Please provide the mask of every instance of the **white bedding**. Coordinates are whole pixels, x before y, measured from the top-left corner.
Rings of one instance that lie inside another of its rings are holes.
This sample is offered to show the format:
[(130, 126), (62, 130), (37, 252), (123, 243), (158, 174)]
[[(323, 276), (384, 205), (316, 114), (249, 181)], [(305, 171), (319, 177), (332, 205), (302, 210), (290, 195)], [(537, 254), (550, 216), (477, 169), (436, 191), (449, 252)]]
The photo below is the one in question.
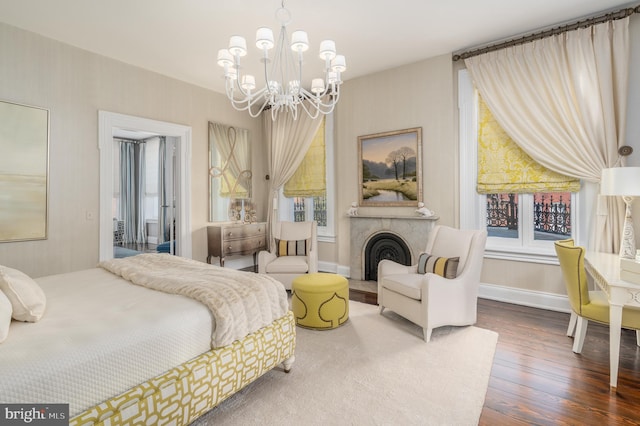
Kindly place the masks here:
[(269, 276), (243, 272), (211, 265), (193, 260), (167, 254), (144, 254), (136, 256), (100, 262), (100, 266), (122, 277), (135, 284), (167, 293), (184, 295), (199, 301), (209, 308), (215, 320), (215, 327), (212, 337), (212, 348), (226, 346), (236, 341), (284, 316), (289, 311), (286, 291), (281, 283)]
[(184, 296), (167, 294), (134, 285), (100, 268), (36, 279), (46, 294), (47, 306), (44, 316), (38, 323), (12, 322), (7, 340), (0, 345), (0, 403), (69, 403), (71, 416), (120, 393), (210, 349), (213, 322), (211, 314), (205, 306)]

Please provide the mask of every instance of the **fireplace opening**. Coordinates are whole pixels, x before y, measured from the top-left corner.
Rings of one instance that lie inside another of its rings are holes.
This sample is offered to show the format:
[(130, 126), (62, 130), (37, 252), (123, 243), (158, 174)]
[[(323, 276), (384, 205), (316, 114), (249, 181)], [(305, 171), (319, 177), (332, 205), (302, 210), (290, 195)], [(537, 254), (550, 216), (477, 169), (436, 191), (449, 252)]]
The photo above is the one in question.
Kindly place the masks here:
[(367, 244), (364, 253), (365, 266), (364, 277), (365, 280), (377, 281), (377, 267), (379, 262), (384, 259), (388, 259), (404, 265), (411, 265), (411, 253), (409, 248), (403, 240), (395, 234), (389, 233), (381, 233), (372, 237)]

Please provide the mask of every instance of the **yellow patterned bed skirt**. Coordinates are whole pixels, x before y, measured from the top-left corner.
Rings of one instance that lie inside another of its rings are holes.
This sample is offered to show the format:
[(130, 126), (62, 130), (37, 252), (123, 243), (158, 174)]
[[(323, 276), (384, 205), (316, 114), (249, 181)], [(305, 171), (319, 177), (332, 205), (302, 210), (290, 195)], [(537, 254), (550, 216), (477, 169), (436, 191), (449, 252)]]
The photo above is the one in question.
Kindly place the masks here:
[(287, 315), (241, 340), (230, 345), (207, 352), (149, 381), (139, 385), (120, 395), (87, 410), (71, 419), (69, 424), (74, 426), (93, 425), (186, 425), (202, 415), (236, 392), (255, 380), (263, 374), (293, 356), (295, 348), (295, 326), (293, 314), (290, 310)]

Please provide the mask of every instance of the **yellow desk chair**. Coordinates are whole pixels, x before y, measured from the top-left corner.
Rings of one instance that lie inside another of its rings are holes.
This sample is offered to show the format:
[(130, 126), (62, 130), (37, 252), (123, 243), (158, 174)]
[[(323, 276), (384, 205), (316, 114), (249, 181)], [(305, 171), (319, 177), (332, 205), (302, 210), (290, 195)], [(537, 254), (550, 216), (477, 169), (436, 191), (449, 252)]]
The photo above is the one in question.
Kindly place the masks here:
[[(554, 242), (572, 311), (567, 336), (574, 337), (573, 353), (581, 353), (589, 320), (604, 324), (609, 324), (609, 304), (606, 294), (601, 291), (588, 291), (587, 276), (584, 266), (585, 251), (583, 247), (575, 246), (573, 238)], [(630, 308), (624, 308), (622, 318), (622, 328), (636, 330), (636, 338), (638, 346), (640, 346), (640, 309)]]

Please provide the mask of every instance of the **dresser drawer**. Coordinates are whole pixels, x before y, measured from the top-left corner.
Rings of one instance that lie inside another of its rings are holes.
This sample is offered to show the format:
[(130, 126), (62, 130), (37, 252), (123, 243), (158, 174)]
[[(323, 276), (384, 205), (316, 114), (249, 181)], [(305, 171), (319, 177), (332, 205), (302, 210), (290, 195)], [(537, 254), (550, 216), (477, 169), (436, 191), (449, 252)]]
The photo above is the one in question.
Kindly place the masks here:
[(265, 226), (259, 224), (253, 225), (232, 226), (223, 227), (223, 237), (225, 241), (247, 238), (257, 236), (265, 236)]
[(225, 240), (224, 245), (224, 255), (245, 254), (250, 254), (265, 248), (266, 246), (266, 237), (263, 235), (250, 238), (229, 240)]

